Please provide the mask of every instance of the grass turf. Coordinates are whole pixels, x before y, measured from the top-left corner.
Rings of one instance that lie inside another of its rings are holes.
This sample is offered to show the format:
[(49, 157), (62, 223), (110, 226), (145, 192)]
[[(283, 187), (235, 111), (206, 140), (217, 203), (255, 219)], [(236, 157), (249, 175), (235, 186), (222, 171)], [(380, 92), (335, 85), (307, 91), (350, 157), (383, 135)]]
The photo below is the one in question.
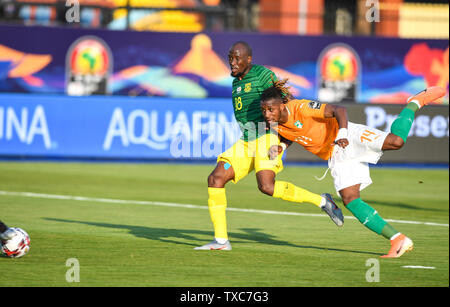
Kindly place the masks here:
[[(214, 166), (200, 165), (0, 162), (0, 191), (28, 192), (126, 200), (138, 200), (199, 205), (204, 208), (174, 207), (128, 203), (110, 203), (93, 200), (57, 199), (6, 194), (0, 194), (0, 217), (7, 225), (24, 228), (31, 236), (31, 252), (21, 259), (0, 258), (1, 286), (111, 286), (220, 287), (377, 286), (449, 286), (449, 170), (401, 169), (372, 168), (373, 185), (363, 191), (362, 198), (374, 207), (385, 219), (440, 223), (448, 226), (391, 222), (392, 226), (411, 237), (416, 245), (414, 251), (398, 259), (379, 259), (389, 248), (389, 242), (364, 228), (356, 219), (347, 218), (343, 228), (338, 228), (325, 216), (278, 215), (235, 211), (227, 211), (229, 235), (234, 250), (227, 252), (194, 251), (193, 247), (208, 243), (212, 238), (212, 228), (207, 209), (206, 178)], [(303, 213), (321, 213), (315, 206), (308, 204), (295, 204), (268, 197), (258, 191), (253, 173), (239, 183), (227, 185), (228, 207)], [(318, 193), (329, 192), (336, 196), (330, 176), (320, 182), (313, 178), (322, 174), (323, 168), (287, 166), (278, 177)], [(66, 260), (76, 258), (80, 265), (80, 283), (68, 283), (65, 275), (71, 267), (66, 266)], [(370, 283), (366, 281), (370, 259), (378, 259), (380, 266), (379, 282)], [(406, 269), (406, 265), (433, 267), (435, 269)], [(351, 213), (343, 208), (344, 215), (350, 217)]]

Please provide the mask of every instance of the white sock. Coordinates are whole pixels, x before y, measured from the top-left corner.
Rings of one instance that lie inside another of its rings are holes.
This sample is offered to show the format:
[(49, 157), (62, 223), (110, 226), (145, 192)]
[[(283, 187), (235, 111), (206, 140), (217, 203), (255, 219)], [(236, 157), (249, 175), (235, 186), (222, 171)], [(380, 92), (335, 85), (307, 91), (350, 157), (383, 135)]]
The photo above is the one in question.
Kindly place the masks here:
[(422, 107), (418, 101), (416, 100), (411, 100), (413, 101), (409, 101), (415, 103), (418, 107), (420, 109)]
[(390, 240), (394, 240), (396, 238), (400, 235), (402, 234), (400, 232), (396, 234), (391, 237)]
[(220, 244), (225, 244), (228, 240), (229, 239), (223, 238), (215, 238), (216, 241)]
[(326, 202), (325, 196), (324, 198), (323, 196), (320, 204), (321, 209), (323, 206), (325, 206)]

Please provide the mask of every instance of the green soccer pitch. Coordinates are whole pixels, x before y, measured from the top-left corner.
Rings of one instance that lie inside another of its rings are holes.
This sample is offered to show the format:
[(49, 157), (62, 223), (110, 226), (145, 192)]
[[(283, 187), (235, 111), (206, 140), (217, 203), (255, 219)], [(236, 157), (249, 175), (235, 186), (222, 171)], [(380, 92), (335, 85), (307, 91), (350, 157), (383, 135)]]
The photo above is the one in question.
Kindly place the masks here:
[[(277, 177), (320, 194), (328, 191), (335, 197), (346, 218), (344, 226), (339, 228), (317, 208), (310, 204), (294, 204), (266, 196), (258, 191), (254, 173), (235, 185), (231, 183), (227, 185), (228, 210), (227, 215), (232, 251), (194, 251), (193, 248), (211, 241), (213, 234), (207, 206), (207, 177), (214, 165), (155, 164), (59, 163), (0, 162), (0, 217), (8, 226), (24, 228), (31, 236), (31, 249), (29, 254), (19, 259), (0, 257), (0, 286), (150, 286), (173, 287), (246, 287), (359, 286), (363, 287), (408, 286), (449, 286), (449, 172), (445, 169), (402, 169), (372, 168), (372, 176), (374, 183), (362, 192), (362, 197), (397, 229), (412, 238), (415, 244), (415, 250), (397, 259), (379, 259), (389, 248), (389, 242), (369, 231), (356, 220), (337, 197), (329, 174), (323, 181), (317, 181), (313, 176), (321, 176), (325, 168), (288, 166)], [(78, 280), (71, 279), (74, 259), (78, 265)]]

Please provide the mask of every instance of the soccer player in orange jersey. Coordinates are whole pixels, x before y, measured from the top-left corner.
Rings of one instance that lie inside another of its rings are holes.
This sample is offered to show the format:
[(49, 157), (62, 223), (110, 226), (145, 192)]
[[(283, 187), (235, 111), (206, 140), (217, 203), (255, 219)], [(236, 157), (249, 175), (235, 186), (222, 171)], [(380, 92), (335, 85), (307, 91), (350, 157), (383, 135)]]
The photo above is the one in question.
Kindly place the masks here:
[(211, 219), (214, 229), (214, 241), (195, 248), (195, 250), (231, 250), (231, 244), (228, 238), (226, 213), (227, 201), (225, 185), (231, 181), (236, 183), (254, 171), (256, 175), (259, 190), (267, 195), (295, 203), (310, 203), (317, 206), (327, 213), (336, 225), (342, 226), (344, 222), (341, 209), (337, 207), (329, 193), (319, 195), (285, 181), (275, 179), (277, 174), (283, 170), (281, 155), (274, 159), (269, 159), (268, 152), (272, 144), (279, 144), (278, 135), (272, 133), (267, 127), (259, 105), (262, 92), (272, 86), (272, 82), (276, 77), (274, 73), (263, 66), (252, 64), (252, 49), (246, 42), (238, 41), (231, 46), (228, 56), (229, 63), (233, 80), (232, 99), (235, 118), (241, 128), (242, 136), (233, 146), (218, 156), (217, 165), (208, 177), (208, 206)]
[[(276, 81), (272, 87), (264, 91), (261, 97), (261, 106), (263, 115), (273, 130), (277, 131), (284, 138), (301, 145), (307, 150), (321, 158), (328, 161), (329, 168), (334, 179), (335, 188), (341, 197), (346, 208), (364, 225), (369, 229), (390, 240), (391, 246), (389, 252), (382, 258), (396, 258), (413, 249), (413, 244), (412, 240), (396, 230), (379, 215), (376, 210), (360, 198), (360, 191), (372, 183), (369, 171), (369, 163), (376, 164), (385, 150), (398, 150), (404, 145), (414, 120), (415, 112), (424, 106), (444, 96), (446, 92), (442, 87), (431, 87), (410, 98), (407, 105), (392, 124), (390, 133), (371, 128), (367, 126), (348, 122), (346, 107), (305, 100), (286, 99), (289, 95), (289, 89), (286, 85), (286, 80)], [(270, 156), (274, 158), (281, 152), (286, 145), (273, 145), (269, 151)]]

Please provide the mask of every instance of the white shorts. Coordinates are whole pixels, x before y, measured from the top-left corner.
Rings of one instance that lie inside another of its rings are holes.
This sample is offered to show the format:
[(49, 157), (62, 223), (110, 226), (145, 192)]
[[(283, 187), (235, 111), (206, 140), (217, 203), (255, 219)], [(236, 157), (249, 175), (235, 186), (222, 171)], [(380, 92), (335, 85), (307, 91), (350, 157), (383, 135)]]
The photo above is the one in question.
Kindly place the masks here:
[(345, 188), (360, 184), (360, 191), (372, 183), (369, 167), (369, 163), (376, 164), (383, 154), (382, 147), (386, 137), (390, 133), (371, 128), (364, 125), (356, 124), (348, 122), (348, 135), (349, 145), (344, 149), (336, 145), (331, 158), (329, 159), (328, 164), (333, 178), (336, 191), (339, 196), (339, 191)]

